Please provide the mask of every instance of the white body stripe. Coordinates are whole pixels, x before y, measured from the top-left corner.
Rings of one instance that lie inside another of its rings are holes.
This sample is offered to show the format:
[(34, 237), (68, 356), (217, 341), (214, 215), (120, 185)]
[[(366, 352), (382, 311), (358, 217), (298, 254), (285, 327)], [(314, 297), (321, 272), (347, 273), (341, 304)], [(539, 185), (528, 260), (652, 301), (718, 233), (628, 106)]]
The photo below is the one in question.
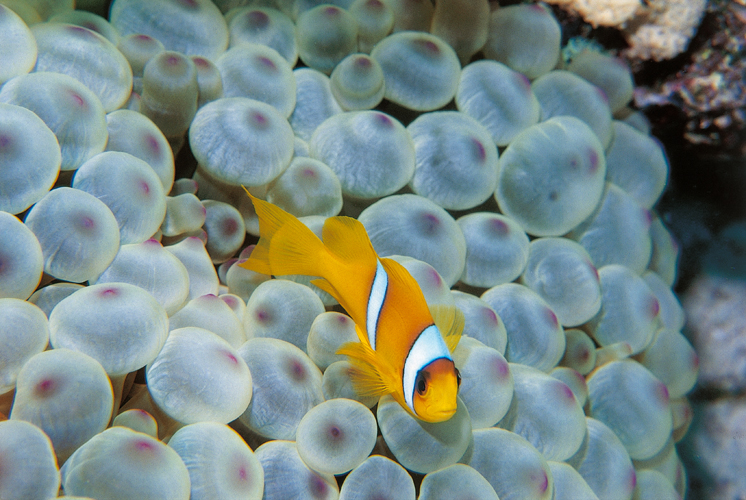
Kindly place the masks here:
[(383, 267), (380, 261), (377, 261), (377, 268), (371, 288), (368, 300), (366, 316), (366, 328), (369, 342), (372, 349), (376, 350), (376, 341), (378, 320), (380, 315), (383, 304), (385, 300), (388, 286), (388, 276)]
[(450, 352), (440, 332), (435, 325), (431, 325), (422, 331), (411, 347), (404, 364), (402, 384), (405, 400), (410, 409), (414, 412), (413, 399), (414, 395), (416, 378), (421, 369), (437, 359), (443, 358), (452, 360)]

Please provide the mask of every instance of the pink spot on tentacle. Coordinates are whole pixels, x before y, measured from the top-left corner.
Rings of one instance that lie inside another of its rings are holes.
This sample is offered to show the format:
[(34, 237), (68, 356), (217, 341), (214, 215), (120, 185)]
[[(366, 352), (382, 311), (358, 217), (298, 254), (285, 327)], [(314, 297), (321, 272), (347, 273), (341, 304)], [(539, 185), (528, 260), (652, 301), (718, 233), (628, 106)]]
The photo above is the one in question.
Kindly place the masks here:
[(383, 9), (384, 7), (384, 3), (379, 0), (368, 0), (366, 3), (366, 7), (377, 10), (379, 9)]
[(442, 285), (442, 280), (438, 272), (434, 269), (429, 269), (428, 271), (428, 275), (433, 284), (433, 285), (438, 286), (438, 287)]
[(495, 235), (500, 237), (504, 237), (508, 235), (510, 231), (509, 226), (502, 219), (496, 218), (490, 218), (489, 221), (489, 228), (491, 232)]
[(178, 65), (182, 62), (181, 58), (175, 55), (169, 55), (165, 58), (164, 63), (165, 65), (173, 67)]
[(474, 148), (475, 155), (479, 162), (484, 162), (486, 158), (486, 150), (484, 146), (481, 141), (476, 138), (471, 138), (472, 143)]
[(651, 318), (655, 318), (659, 313), (660, 309), (659, 301), (654, 297), (653, 296), (650, 300), (649, 309)]
[(421, 219), (423, 231), (426, 235), (435, 235), (439, 231), (441, 223), (439, 219), (436, 215), (429, 212), (426, 212), (421, 215)]
[(144, 195), (146, 195), (150, 194), (150, 188), (149, 184), (145, 181), (141, 180), (139, 184), (140, 189)]
[(637, 482), (636, 473), (633, 467), (630, 471), (629, 482), (628, 481), (629, 487), (629, 491), (633, 491), (636, 487)]
[(151, 453), (155, 451), (155, 447), (153, 443), (145, 440), (137, 440), (133, 443), (136, 451), (141, 452)]
[(233, 365), (237, 365), (239, 364), (238, 360), (234, 354), (228, 351), (221, 351), (221, 354), (226, 358), (229, 363)]
[(599, 163), (599, 155), (595, 149), (589, 149), (588, 155), (589, 161), (589, 173), (594, 174), (598, 171)]
[(527, 93), (531, 91), (531, 82), (529, 78), (523, 74), (518, 72), (515, 72), (516, 78), (519, 83), (523, 89)]
[(561, 382), (560, 383), (560, 388), (561, 396), (565, 398), (568, 402), (570, 402), (574, 403), (576, 400), (574, 394), (570, 388), (565, 384)]
[(180, 0), (180, 2), (183, 6), (191, 9), (195, 9), (199, 7), (199, 5), (196, 0)]
[(274, 62), (270, 59), (266, 57), (261, 56), (256, 58), (260, 66), (272, 71), (277, 70), (277, 67)]
[(339, 315), (337, 318), (338, 322), (339, 322), (342, 324), (346, 324), (349, 319), (347, 316), (343, 315)]
[(302, 171), (302, 176), (304, 177), (311, 178), (315, 178), (316, 176), (316, 172), (314, 169), (310, 168), (304, 168)]
[(78, 36), (86, 37), (90, 36), (92, 31), (96, 31), (85, 27), (74, 25), (76, 26), (69, 26), (68, 25), (67, 30)]
[(223, 234), (229, 236), (234, 234), (238, 231), (239, 227), (238, 223), (235, 219), (231, 218), (225, 218), (222, 222), (221, 226), (221, 230)]
[(325, 16), (330, 17), (336, 17), (340, 15), (340, 11), (341, 9), (335, 6), (330, 6), (325, 8), (322, 12)]
[(328, 486), (321, 477), (317, 476), (314, 472), (309, 477), (309, 483), (311, 494), (313, 498), (326, 498), (328, 491)]
[(698, 369), (699, 365), (699, 358), (696, 352), (693, 352), (691, 356), (691, 365), (694, 369)]
[(646, 223), (646, 227), (649, 229), (651, 225), (653, 220), (653, 216), (651, 211), (647, 209), (643, 209), (643, 216)]
[(340, 427), (336, 425), (331, 425), (329, 428), (329, 434), (330, 438), (334, 441), (338, 441), (342, 439), (344, 439), (344, 433)]
[(510, 371), (508, 363), (498, 356), (494, 356), (492, 364), (492, 369), (494, 378), (499, 380), (503, 380), (508, 376)]
[(591, 355), (591, 351), (586, 347), (582, 347), (578, 352), (577, 356), (580, 361), (585, 362), (589, 359)]
[(106, 288), (100, 292), (100, 296), (103, 298), (110, 298), (118, 296), (119, 292), (120, 291), (114, 288)]
[(0, 134), (0, 149), (8, 149), (9, 145), (13, 142), (12, 137), (12, 136), (4, 134)]
[(70, 89), (69, 94), (69, 95), (72, 99), (73, 104), (78, 107), (82, 108), (86, 107), (86, 103), (82, 96), (76, 92), (71, 90)]
[(57, 387), (57, 383), (53, 380), (48, 378), (42, 380), (36, 384), (34, 391), (35, 395), (39, 397), (47, 397), (51, 395), (55, 392)]
[(261, 309), (256, 312), (256, 317), (259, 322), (263, 323), (268, 321), (272, 319), (272, 315), (267, 311)]
[(142, 244), (151, 247), (162, 247), (162, 246), (161, 242), (154, 238), (151, 238), (147, 240)]
[(608, 96), (605, 91), (598, 87), (596, 87), (597, 92), (604, 103), (608, 104), (609, 103), (609, 99)]
[(145, 134), (144, 140), (148, 148), (153, 156), (160, 158), (162, 152), (161, 147), (156, 137), (150, 134)]
[(208, 60), (202, 57), (192, 57), (192, 60), (195, 65), (200, 68), (207, 68), (211, 65), (210, 64)]
[(258, 111), (251, 111), (249, 114), (249, 121), (250, 125), (259, 129), (266, 129), (269, 125), (269, 121), (268, 117), (264, 114)]
[(95, 224), (94, 220), (90, 217), (86, 216), (82, 216), (80, 220), (80, 226), (84, 229), (88, 230), (94, 228)]
[(553, 328), (558, 328), (559, 326), (558, 318), (552, 309), (547, 307), (544, 312), (550, 324)]
[(546, 492), (549, 484), (548, 479), (546, 472), (542, 470), (540, 475), (531, 478), (536, 481), (539, 492), (542, 493)]
[(301, 382), (305, 381), (306, 377), (306, 370), (303, 364), (299, 360), (295, 359), (289, 359), (289, 374), (292, 379), (297, 382)]
[(483, 308), (483, 313), (486, 317), (488, 321), (496, 325), (496, 326), (499, 325), (499, 319), (495, 311), (490, 308), (486, 307)]
[(432, 57), (436, 57), (440, 55), (441, 51), (437, 44), (430, 40), (426, 39), (416, 39), (411, 42), (415, 49), (419, 52), (427, 56)]
[(154, 39), (148, 35), (143, 34), (139, 34), (135, 36), (135, 38), (136, 40), (144, 42), (150, 42), (154, 41)]
[(264, 11), (255, 10), (247, 13), (246, 15), (249, 25), (256, 29), (262, 29), (266, 28), (269, 24), (270, 18)]
[(599, 276), (597, 268), (589, 261), (586, 261), (587, 264), (589, 268), (593, 273), (595, 277), (597, 282), (600, 282), (600, 276)]
[(366, 56), (360, 56), (355, 59), (354, 64), (358, 69), (367, 70), (372, 67), (372, 63), (370, 59)]
[(393, 128), (394, 124), (391, 118), (385, 114), (381, 113), (376, 113), (375, 116), (376, 124), (383, 128)]
[(220, 297), (226, 304), (232, 308), (236, 306), (238, 302), (236, 298), (232, 296), (224, 296)]
[(662, 382), (657, 382), (655, 385), (655, 393), (658, 399), (665, 407), (669, 402), (669, 392), (666, 385)]

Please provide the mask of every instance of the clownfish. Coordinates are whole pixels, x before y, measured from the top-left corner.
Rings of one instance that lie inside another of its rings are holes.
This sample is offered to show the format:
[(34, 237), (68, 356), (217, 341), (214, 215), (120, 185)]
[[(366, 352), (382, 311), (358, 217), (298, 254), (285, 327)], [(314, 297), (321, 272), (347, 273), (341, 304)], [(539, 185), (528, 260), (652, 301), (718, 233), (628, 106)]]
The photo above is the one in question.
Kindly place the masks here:
[(392, 259), (378, 257), (362, 223), (353, 218), (342, 216), (330, 217), (324, 222), (321, 239), (295, 217), (276, 206), (253, 196), (247, 190), (259, 219), (260, 239), (248, 259), (238, 265), (256, 272), (269, 275), (288, 275), (293, 274), (321, 277), (310, 282), (334, 297), (354, 321), (359, 342), (346, 343), (336, 352), (347, 356), (352, 366), (351, 378), (355, 392), (364, 397), (389, 394), (414, 417), (429, 422), (440, 422), (450, 419), (457, 410), (457, 393), (461, 378), (451, 355), (459, 341), (464, 324), (463, 314), (455, 307), (437, 306), (430, 309), (418, 284), (405, 268)]

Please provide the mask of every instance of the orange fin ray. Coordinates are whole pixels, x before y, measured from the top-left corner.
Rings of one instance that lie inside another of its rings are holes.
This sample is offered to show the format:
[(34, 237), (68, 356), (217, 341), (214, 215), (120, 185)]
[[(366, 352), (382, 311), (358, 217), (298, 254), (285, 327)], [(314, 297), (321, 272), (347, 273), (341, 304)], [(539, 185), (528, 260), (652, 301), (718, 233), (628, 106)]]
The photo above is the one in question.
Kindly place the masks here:
[(356, 219), (344, 216), (335, 216), (327, 219), (324, 224), (322, 230), (322, 235), (323, 241), (329, 251), (341, 260), (345, 262), (363, 262), (369, 265), (375, 266), (377, 256), (373, 248), (364, 226)]
[(307, 227), (294, 216), (270, 203), (255, 197), (246, 190), (247, 194), (253, 202), (259, 220), (261, 237), (248, 260), (240, 264), (243, 267), (263, 274), (282, 275), (296, 274), (310, 276), (318, 276), (323, 275), (323, 268), (328, 252), (319, 238)]
[(451, 353), (455, 350), (460, 340), (463, 330), (465, 321), (464, 316), (461, 310), (454, 306), (438, 305), (430, 306), (430, 312), (437, 327), (440, 331), (448, 348)]
[(364, 340), (363, 334), (357, 326), (355, 327), (361, 342), (349, 342), (341, 346), (336, 353), (346, 355), (353, 369), (351, 373), (351, 379), (355, 392), (362, 397), (377, 397), (396, 392), (396, 381), (389, 367), (380, 361), (375, 351)]
[(339, 302), (341, 299), (341, 295), (331, 283), (327, 280), (323, 278), (317, 278), (310, 281), (311, 284), (326, 292)]

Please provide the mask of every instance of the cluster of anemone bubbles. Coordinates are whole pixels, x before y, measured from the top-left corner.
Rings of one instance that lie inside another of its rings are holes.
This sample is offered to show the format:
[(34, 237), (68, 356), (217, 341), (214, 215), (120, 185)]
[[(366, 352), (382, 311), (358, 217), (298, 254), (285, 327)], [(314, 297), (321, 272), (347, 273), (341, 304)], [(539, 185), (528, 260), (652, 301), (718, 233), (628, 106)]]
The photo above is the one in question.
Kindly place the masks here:
[[(671, 287), (676, 278), (677, 245), (653, 209), (667, 182), (667, 157), (640, 114), (628, 108), (634, 85), (628, 67), (606, 54), (586, 50), (561, 59), (561, 29), (551, 12), (541, 4), (498, 5), (476, 0), (338, 0), (336, 6), (312, 1), (113, 0), (106, 18), (74, 8), (73, 0), (3, 1), (0, 15), (0, 498), (30, 500), (56, 497), (106, 499), (553, 499), (681, 499), (687, 482), (674, 444), (685, 434), (693, 413), (685, 396), (695, 383), (698, 358), (681, 332), (685, 317)], [(334, 351), (356, 337), (353, 323), (329, 295), (309, 284), (309, 277), (261, 275), (235, 265), (250, 254), (259, 224), (242, 187), (290, 212), (319, 234), (325, 218), (339, 214), (360, 218), (378, 254), (399, 260), (417, 280), (430, 304), (456, 305), (466, 317), (464, 336), (453, 356), (462, 377), (457, 413), (447, 422), (430, 424), (412, 418), (390, 397), (360, 399), (351, 388), (348, 362)], [(188, 147), (198, 165), (191, 178), (175, 175), (174, 155)]]

